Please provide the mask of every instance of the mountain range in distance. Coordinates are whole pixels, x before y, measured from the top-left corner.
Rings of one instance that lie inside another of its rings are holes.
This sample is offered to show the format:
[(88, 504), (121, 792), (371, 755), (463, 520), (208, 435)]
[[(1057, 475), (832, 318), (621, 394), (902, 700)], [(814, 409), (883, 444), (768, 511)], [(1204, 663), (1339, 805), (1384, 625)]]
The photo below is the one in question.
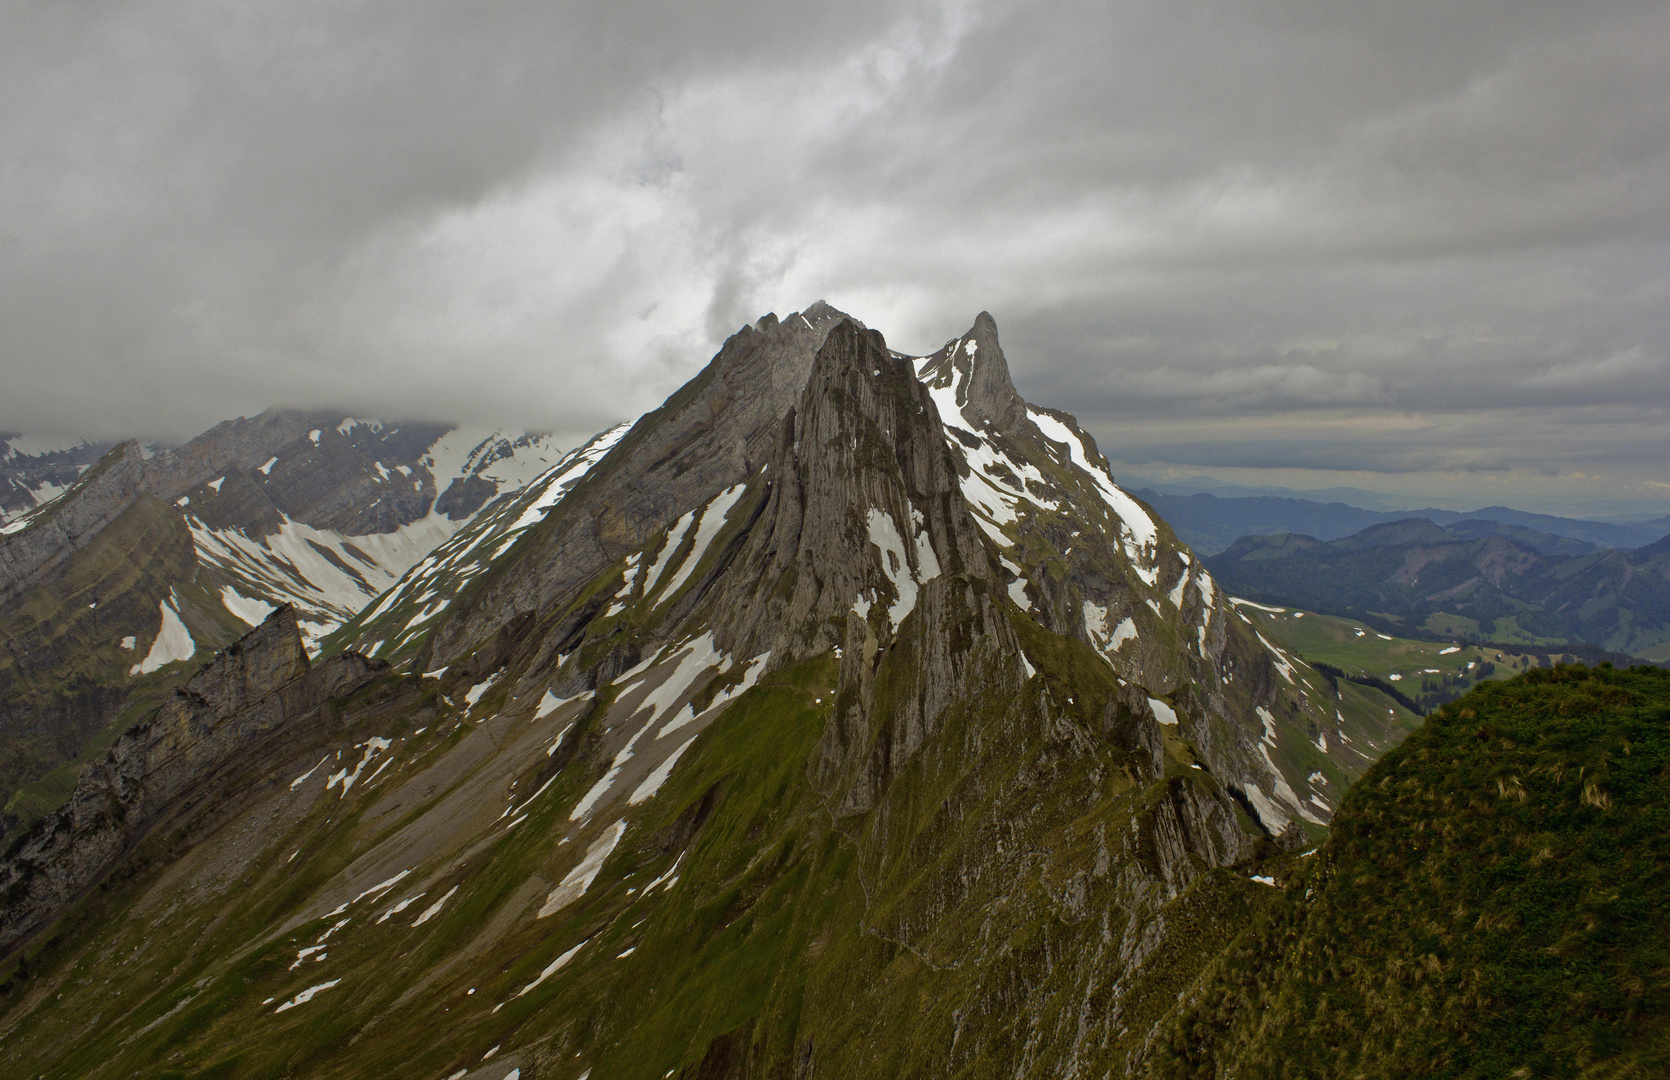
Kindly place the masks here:
[(1465, 520), (1442, 526), (1417, 518), (1378, 524), (1349, 536), (1328, 541), (1296, 534), (1245, 536), (1205, 562), (1236, 595), (1359, 619), (1375, 628), (1402, 635), (1532, 646), (1585, 644), (1617, 654), (1592, 657), (1627, 664), (1634, 659), (1670, 661), (1670, 536), (1636, 549), (1569, 550), (1576, 541), (1499, 523)]
[(276, 409), (220, 424), (179, 447), (72, 443), (13, 436), (0, 445), (0, 503), (9, 514), (0, 532), (0, 681), (0, 837), (67, 794), (78, 766), (102, 754), (109, 740), (213, 651), (233, 642), (280, 605), (292, 608), (311, 651), (501, 494), (517, 491), (564, 456), (549, 436), (421, 423), (393, 424), (338, 414)]
[(1178, 493), (1143, 487), (1134, 491), (1176, 529), (1180, 537), (1205, 556), (1217, 555), (1242, 537), (1285, 533), (1303, 535), (1326, 541), (1339, 539), (1376, 525), (1417, 518), (1445, 527), (1463, 522), (1491, 522), (1504, 528), (1500, 535), (1527, 537), (1541, 533), (1536, 542), (1546, 545), (1550, 537), (1574, 542), (1558, 547), (1558, 554), (1587, 554), (1603, 548), (1641, 548), (1670, 534), (1670, 516), (1630, 523), (1596, 521), (1527, 512), (1501, 506), (1490, 506), (1467, 512), (1437, 509), (1401, 510), (1368, 509), (1338, 501), (1323, 502), (1304, 498), (1270, 495), (1235, 496), (1204, 492)]

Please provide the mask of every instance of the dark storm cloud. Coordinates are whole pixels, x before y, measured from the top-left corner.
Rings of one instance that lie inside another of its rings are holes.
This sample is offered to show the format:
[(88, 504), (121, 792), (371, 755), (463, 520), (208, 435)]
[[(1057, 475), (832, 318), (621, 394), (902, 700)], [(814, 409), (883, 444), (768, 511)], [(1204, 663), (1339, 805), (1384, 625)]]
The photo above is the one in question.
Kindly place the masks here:
[(0, 39), (0, 427), (187, 435), (221, 417), (282, 401), (587, 430), (655, 404), (742, 322), (824, 297), (887, 332), (895, 347), (926, 351), (991, 309), (1024, 394), (1077, 412), (1120, 460), (1198, 469), (1252, 469), (1422, 476), (1454, 490), (1598, 490), (1618, 498), (1663, 498), (1670, 409), (1670, 63), (1670, 10), (1657, 3), (1252, 3), (938, 4), (169, 4), (12, 6)]

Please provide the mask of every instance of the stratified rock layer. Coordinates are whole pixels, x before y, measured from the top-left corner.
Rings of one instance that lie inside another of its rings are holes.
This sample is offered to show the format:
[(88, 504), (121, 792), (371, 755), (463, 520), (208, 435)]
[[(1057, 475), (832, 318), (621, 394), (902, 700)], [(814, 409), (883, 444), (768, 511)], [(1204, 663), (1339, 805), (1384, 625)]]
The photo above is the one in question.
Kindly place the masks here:
[(120, 736), (103, 760), (83, 770), (68, 805), (45, 818), (15, 842), (0, 866), (0, 951), (4, 951), (52, 917), (63, 905), (107, 871), (193, 789), (210, 784), (228, 767), (247, 765), (262, 743), (320, 716), (320, 705), (354, 690), (387, 669), (356, 654), (342, 654), (315, 668), (309, 664), (292, 610), (285, 608), (218, 655), (144, 721)]

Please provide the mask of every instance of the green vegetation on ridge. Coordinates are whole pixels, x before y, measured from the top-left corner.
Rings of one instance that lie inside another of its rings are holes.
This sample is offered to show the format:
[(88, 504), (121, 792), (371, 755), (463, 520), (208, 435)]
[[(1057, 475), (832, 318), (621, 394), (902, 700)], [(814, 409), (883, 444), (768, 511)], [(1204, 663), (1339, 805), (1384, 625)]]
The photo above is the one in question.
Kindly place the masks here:
[(1367, 772), (1338, 809), (1331, 838), (1314, 858), (1294, 861), (1282, 903), (1267, 908), (1188, 995), (1150, 1074), (1161, 1077), (1655, 1077), (1670, 1073), (1670, 672), (1563, 666), (1481, 686), (1437, 713)]

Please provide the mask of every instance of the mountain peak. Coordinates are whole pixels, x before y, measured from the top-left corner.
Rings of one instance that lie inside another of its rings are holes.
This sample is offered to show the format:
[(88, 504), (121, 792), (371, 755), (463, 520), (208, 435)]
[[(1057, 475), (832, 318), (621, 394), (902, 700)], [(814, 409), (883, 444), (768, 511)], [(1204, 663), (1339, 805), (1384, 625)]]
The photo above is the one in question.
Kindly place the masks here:
[(1025, 406), (1014, 387), (999, 339), (996, 321), (987, 311), (981, 311), (965, 334), (950, 341), (929, 359), (920, 372), (922, 380), (933, 388), (955, 387), (955, 401), (965, 419), (977, 426), (989, 426), (1008, 431), (1025, 416)]

